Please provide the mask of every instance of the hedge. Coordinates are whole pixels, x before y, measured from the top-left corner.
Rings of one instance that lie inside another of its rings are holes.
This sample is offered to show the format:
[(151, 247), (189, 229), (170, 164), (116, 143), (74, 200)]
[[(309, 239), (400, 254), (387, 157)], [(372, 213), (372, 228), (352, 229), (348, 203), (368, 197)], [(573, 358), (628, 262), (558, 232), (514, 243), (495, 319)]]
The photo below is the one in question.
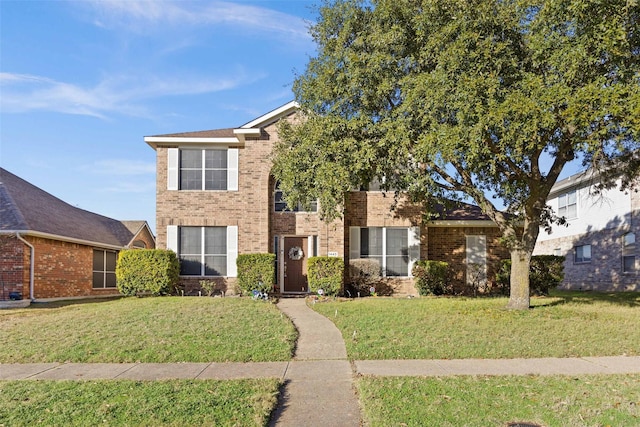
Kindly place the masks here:
[(150, 293), (154, 295), (164, 295), (170, 293), (178, 282), (180, 269), (179, 261), (175, 253), (171, 250), (151, 249), (134, 249), (130, 250), (124, 250), (119, 253), (116, 269), (117, 288), (123, 295), (132, 296), (141, 293)]
[(308, 259), (307, 273), (309, 290), (316, 294), (321, 288), (325, 295), (334, 296), (339, 292), (343, 284), (344, 270), (344, 262), (342, 258), (332, 257), (322, 257), (312, 257)]
[[(530, 295), (548, 295), (550, 289), (554, 288), (560, 285), (564, 277), (564, 264), (565, 256), (543, 255), (540, 255), (531, 257), (529, 278), (530, 284)], [(501, 260), (501, 267), (496, 276), (496, 280), (502, 293), (506, 294), (510, 294), (510, 283), (511, 261), (510, 259)]]
[(237, 269), (237, 274), (238, 286), (243, 293), (250, 294), (254, 291), (265, 292), (272, 292), (275, 284), (275, 269), (276, 255), (269, 253), (259, 253), (255, 254), (239, 254), (236, 261)]
[(420, 295), (443, 295), (453, 293), (449, 283), (449, 266), (447, 262), (428, 260), (419, 260), (413, 265), (412, 274), (415, 279), (415, 285)]

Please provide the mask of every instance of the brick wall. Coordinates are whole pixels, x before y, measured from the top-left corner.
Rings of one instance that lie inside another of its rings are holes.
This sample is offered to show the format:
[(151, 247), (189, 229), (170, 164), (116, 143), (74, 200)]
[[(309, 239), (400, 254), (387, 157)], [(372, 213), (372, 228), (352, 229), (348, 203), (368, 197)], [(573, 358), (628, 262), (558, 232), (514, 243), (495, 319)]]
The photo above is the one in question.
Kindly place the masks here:
[(447, 262), (452, 269), (452, 282), (457, 293), (466, 293), (470, 290), (466, 287), (466, 237), (472, 235), (485, 235), (487, 247), (487, 278), (490, 283), (495, 283), (495, 275), (500, 266), (501, 259), (510, 259), (510, 253), (500, 242), (500, 233), (497, 227), (428, 227), (428, 252), (430, 260)]
[[(0, 301), (9, 300), (9, 294), (12, 292), (19, 292), (23, 298), (29, 298), (29, 252), (25, 253), (25, 244), (13, 236), (0, 236)], [(25, 272), (26, 274), (26, 282), (25, 279)]]
[(29, 237), (28, 239), (35, 249), (34, 292), (36, 299), (88, 296), (119, 295), (118, 290), (113, 288), (105, 289), (93, 289), (92, 273), (93, 267), (93, 247), (72, 243), (46, 239)]

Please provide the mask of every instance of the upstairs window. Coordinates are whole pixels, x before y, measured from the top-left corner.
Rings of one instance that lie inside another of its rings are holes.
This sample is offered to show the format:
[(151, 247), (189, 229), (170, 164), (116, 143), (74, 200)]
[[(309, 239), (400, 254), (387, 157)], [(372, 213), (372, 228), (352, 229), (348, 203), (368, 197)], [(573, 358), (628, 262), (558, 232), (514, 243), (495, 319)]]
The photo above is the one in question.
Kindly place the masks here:
[[(275, 212), (305, 212), (304, 207), (300, 203), (292, 209), (287, 204), (284, 199), (284, 195), (280, 187), (279, 182), (276, 182), (274, 190), (274, 208)], [(307, 212), (317, 212), (317, 201), (312, 201), (309, 206), (310, 210), (306, 211)]]
[(182, 149), (180, 155), (180, 190), (227, 190), (227, 150), (219, 149)]
[(586, 263), (591, 262), (591, 245), (582, 245), (574, 247), (574, 259), (575, 263)]
[(239, 148), (230, 148), (200, 149), (189, 149), (167, 148), (167, 190), (173, 191), (180, 190), (202, 191), (207, 190), (230, 191), (238, 191), (238, 176)]
[(577, 217), (577, 200), (576, 191), (575, 190), (562, 194), (558, 196), (558, 216), (563, 217), (567, 219), (573, 219)]
[(635, 233), (626, 233), (623, 237), (622, 257), (623, 263), (623, 272), (632, 272), (636, 270), (635, 265), (635, 252), (636, 246)]

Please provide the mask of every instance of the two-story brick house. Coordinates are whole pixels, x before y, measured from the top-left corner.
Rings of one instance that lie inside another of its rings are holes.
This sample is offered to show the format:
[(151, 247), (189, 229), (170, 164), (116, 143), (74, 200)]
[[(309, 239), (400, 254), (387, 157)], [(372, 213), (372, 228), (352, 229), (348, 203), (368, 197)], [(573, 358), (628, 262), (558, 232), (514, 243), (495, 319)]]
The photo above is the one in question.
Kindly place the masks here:
[(563, 288), (579, 290), (624, 291), (640, 291), (640, 269), (637, 264), (638, 248), (635, 237), (640, 236), (640, 194), (636, 191), (622, 191), (618, 181), (616, 187), (599, 192), (594, 191), (599, 182), (597, 174), (588, 171), (579, 173), (557, 182), (552, 188), (547, 202), (557, 215), (565, 217), (568, 224), (553, 226), (550, 234), (541, 229), (534, 254), (549, 254), (565, 256)]
[(275, 291), (282, 293), (307, 293), (306, 262), (309, 257), (318, 255), (341, 257), (347, 262), (355, 258), (375, 258), (380, 262), (383, 276), (387, 278), (397, 294), (417, 294), (411, 276), (411, 267), (417, 259), (444, 260), (452, 265), (456, 282), (462, 287), (468, 278), (466, 269), (471, 263), (482, 265), (488, 281), (492, 279), (499, 260), (510, 256), (498, 242), (499, 232), (496, 226), (474, 206), (469, 205), (449, 213), (441, 220), (424, 222), (420, 208), (403, 201), (392, 211), (393, 198), (378, 191), (355, 191), (347, 194), (343, 219), (328, 223), (321, 221), (314, 205), (310, 212), (287, 208), (271, 172), (271, 150), (278, 138), (277, 125), (278, 120), (293, 120), (298, 106), (291, 102), (240, 127), (152, 136), (144, 139), (157, 153), (157, 247), (173, 249), (181, 258), (181, 280), (188, 294), (197, 289), (201, 280), (214, 280), (223, 292), (233, 292), (235, 283), (237, 255), (243, 253), (275, 253), (277, 257), (277, 283)]

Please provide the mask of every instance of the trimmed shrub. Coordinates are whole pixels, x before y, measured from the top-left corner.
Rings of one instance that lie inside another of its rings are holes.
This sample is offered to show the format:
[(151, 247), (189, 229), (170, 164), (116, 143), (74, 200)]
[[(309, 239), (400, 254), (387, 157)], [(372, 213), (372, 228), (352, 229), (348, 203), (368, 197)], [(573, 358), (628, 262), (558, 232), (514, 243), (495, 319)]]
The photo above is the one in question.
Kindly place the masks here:
[[(565, 256), (543, 255), (538, 255), (531, 258), (529, 275), (530, 287), (530, 294), (539, 296), (548, 295), (550, 290), (560, 285), (564, 277), (564, 264)], [(496, 280), (502, 293), (508, 295), (510, 292), (510, 283), (511, 259), (501, 260), (501, 267), (496, 276)]]
[(441, 295), (453, 293), (448, 283), (449, 275), (449, 268), (448, 263), (440, 261), (424, 260), (419, 260), (414, 265), (412, 271), (415, 281), (415, 285), (420, 295)]
[(315, 294), (322, 288), (324, 294), (334, 296), (339, 292), (343, 284), (344, 270), (344, 262), (342, 258), (332, 257), (312, 257), (308, 259), (307, 272), (309, 290)]
[(124, 295), (131, 296), (142, 293), (150, 293), (154, 295), (162, 295), (169, 294), (178, 283), (180, 268), (179, 261), (175, 253), (171, 250), (149, 249), (137, 249), (133, 250), (124, 250), (119, 253), (116, 269), (117, 288)]
[(254, 290), (263, 293), (272, 292), (275, 284), (275, 269), (276, 255), (269, 253), (259, 253), (255, 254), (239, 254), (236, 261), (237, 269), (238, 286), (243, 294), (250, 295)]
[(353, 293), (352, 297), (359, 295), (370, 295), (370, 288), (378, 288), (381, 280), (381, 267), (379, 261), (375, 259), (363, 258), (358, 259), (349, 260), (348, 273), (348, 277), (350, 288)]

